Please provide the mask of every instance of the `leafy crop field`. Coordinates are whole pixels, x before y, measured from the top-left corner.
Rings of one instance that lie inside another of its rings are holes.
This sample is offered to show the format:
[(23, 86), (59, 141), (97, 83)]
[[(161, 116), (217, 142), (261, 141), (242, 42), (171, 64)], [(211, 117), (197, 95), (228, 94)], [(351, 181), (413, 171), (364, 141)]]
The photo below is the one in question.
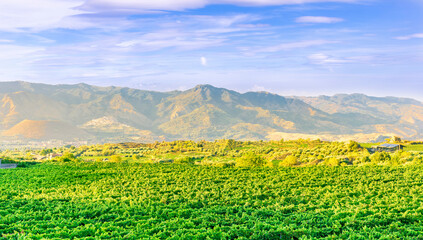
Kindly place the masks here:
[(103, 163), (54, 163), (0, 171), (0, 239), (47, 239), (60, 238), (83, 239), (367, 239), (423, 239), (423, 166), (376, 166), (268, 168), (228, 168), (179, 164)]
[(412, 145), (406, 146), (404, 150), (409, 151), (416, 151), (423, 152), (423, 145), (421, 144), (417, 145)]

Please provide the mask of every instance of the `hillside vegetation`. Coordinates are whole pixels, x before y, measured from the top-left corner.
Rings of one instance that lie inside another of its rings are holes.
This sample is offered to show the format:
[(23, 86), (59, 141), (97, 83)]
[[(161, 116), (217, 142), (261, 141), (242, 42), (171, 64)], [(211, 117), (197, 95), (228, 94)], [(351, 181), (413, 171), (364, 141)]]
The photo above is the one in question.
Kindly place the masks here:
[(274, 167), (283, 166), (314, 166), (389, 165), (393, 166), (404, 165), (418, 165), (423, 164), (423, 145), (414, 143), (403, 143), (403, 150), (394, 152), (374, 152), (373, 147), (377, 144), (360, 144), (356, 142), (326, 142), (319, 140), (306, 140), (302, 139), (294, 141), (239, 141), (223, 139), (211, 142), (205, 141), (187, 141), (157, 142), (149, 144), (130, 143), (95, 145), (75, 147), (71, 146), (49, 149), (34, 150), (24, 149), (6, 150), (0, 153), (0, 158), (21, 161), (62, 162), (70, 161), (77, 162), (101, 162), (114, 161), (118, 158), (120, 162), (155, 163), (177, 163), (220, 166)]
[[(3, 139), (8, 140), (18, 137), (23, 141), (31, 140), (64, 139), (70, 137), (77, 140), (90, 140), (94, 142), (118, 142), (129, 141), (148, 142), (183, 139), (198, 140), (211, 140), (222, 138), (245, 140), (289, 139), (302, 137), (342, 141), (349, 139), (368, 141), (379, 137), (396, 135), (408, 139), (418, 139), (423, 137), (423, 104), (415, 100), (389, 97), (379, 98), (357, 94), (349, 95), (336, 95), (332, 97), (323, 96), (314, 98), (296, 97), (285, 97), (265, 92), (249, 92), (243, 94), (233, 91), (208, 85), (200, 85), (185, 91), (157, 92), (115, 87), (97, 87), (84, 84), (72, 85), (50, 85), (21, 82), (1, 82), (0, 87), (0, 133)], [(43, 124), (27, 124), (30, 121), (46, 121), (57, 123), (53, 128), (43, 128)], [(73, 134), (56, 135), (57, 130), (65, 132), (72, 128)], [(22, 134), (28, 132), (35, 134)]]

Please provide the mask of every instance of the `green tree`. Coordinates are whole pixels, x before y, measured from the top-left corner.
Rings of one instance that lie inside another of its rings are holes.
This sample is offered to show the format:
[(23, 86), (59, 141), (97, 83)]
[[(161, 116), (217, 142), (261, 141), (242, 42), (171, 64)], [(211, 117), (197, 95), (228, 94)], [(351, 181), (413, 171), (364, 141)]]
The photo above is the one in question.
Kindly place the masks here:
[(390, 161), (391, 158), (389, 153), (385, 152), (377, 152), (373, 154), (370, 158), (371, 162), (377, 164), (377, 163), (381, 163)]
[(112, 155), (110, 158), (110, 162), (122, 162), (122, 157), (119, 155)]
[(292, 155), (288, 156), (284, 159), (284, 160), (279, 163), (279, 166), (288, 167), (294, 166), (298, 164), (298, 158)]
[(325, 164), (328, 166), (339, 166), (340, 164), (340, 160), (337, 158), (330, 158), (326, 160), (325, 159)]
[(77, 160), (75, 156), (71, 153), (68, 152), (66, 153), (62, 156), (58, 158), (58, 161), (61, 162), (68, 162), (75, 161)]
[(193, 164), (195, 163), (195, 159), (191, 157), (187, 156), (183, 156), (185, 157), (181, 157), (174, 160), (174, 163), (179, 164)]
[(366, 163), (371, 162), (371, 160), (369, 156), (363, 156), (359, 158), (359, 163)]
[(347, 146), (348, 151), (350, 151), (350, 152), (358, 150), (358, 149), (362, 147), (358, 144), (358, 143), (354, 141), (350, 141)]
[(25, 156), (25, 159), (29, 160), (33, 160), (33, 154), (31, 152), (27, 152)]
[(112, 156), (116, 153), (115, 152), (114, 150), (107, 150), (105, 149), (103, 150), (101, 155), (104, 156)]
[(399, 155), (397, 154), (393, 155), (389, 160), (389, 164), (392, 166), (396, 166), (400, 165), (401, 160)]
[(265, 164), (265, 160), (261, 156), (257, 155), (254, 153), (251, 152), (246, 154), (241, 157), (236, 159), (236, 166), (239, 167), (260, 167), (264, 165)]
[(224, 149), (228, 150), (231, 150), (235, 148), (236, 146), (236, 141), (232, 139), (230, 139), (226, 141), (226, 148)]
[(40, 155), (45, 156), (50, 153), (53, 153), (53, 150), (51, 149), (43, 149), (42, 151), (41, 149)]

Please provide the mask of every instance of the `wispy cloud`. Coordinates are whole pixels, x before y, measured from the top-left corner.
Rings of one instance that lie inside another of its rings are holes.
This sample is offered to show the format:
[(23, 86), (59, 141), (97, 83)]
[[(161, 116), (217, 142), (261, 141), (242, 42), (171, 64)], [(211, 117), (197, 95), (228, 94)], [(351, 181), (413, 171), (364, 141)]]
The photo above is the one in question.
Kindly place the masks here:
[(84, 4), (80, 8), (80, 9), (92, 11), (108, 11), (112, 10), (117, 11), (179, 11), (190, 9), (202, 8), (208, 5), (219, 4), (225, 4), (243, 6), (267, 6), (290, 5), (298, 5), (310, 3), (336, 2), (341, 3), (354, 3), (363, 1), (361, 0), (177, 0), (179, 1), (171, 0), (158, 0), (154, 1), (148, 0), (141, 0), (137, 1), (133, 0), (86, 0)]
[(36, 62), (44, 56), (45, 56), (45, 49), (40, 47), (35, 47), (23, 46), (11, 44), (0, 44), (0, 80), (24, 80), (33, 79), (34, 73), (32, 68), (32, 64)]
[(400, 40), (408, 40), (416, 38), (423, 38), (423, 33), (417, 33), (415, 34), (404, 36), (395, 37), (395, 39)]
[(353, 3), (363, 1), (361, 0), (176, 0), (105, 0), (39, 0), (35, 1), (31, 0), (2, 0), (0, 3), (0, 30), (7, 31), (39, 31), (47, 29), (62, 28), (81, 29), (96, 26), (95, 21), (91, 21), (90, 16), (95, 17), (99, 21), (98, 15), (102, 16), (106, 15), (111, 16), (127, 16), (133, 14), (142, 14), (161, 13), (171, 11), (184, 11), (190, 9), (196, 9), (215, 4), (222, 4), (244, 6), (267, 6), (290, 5), (298, 5), (310, 3), (330, 2), (347, 3)]
[(262, 48), (263, 49), (259, 49), (255, 52), (275, 52), (291, 50), (296, 49), (305, 48), (329, 44), (333, 44), (338, 43), (338, 41), (320, 40), (309, 40), (305, 41), (299, 41), (295, 42), (283, 43), (278, 45)]
[(297, 24), (298, 23), (336, 23), (344, 21), (344, 19), (340, 18), (333, 17), (317, 16), (303, 16), (296, 19)]
[(325, 54), (321, 53), (316, 53), (318, 54), (313, 54), (308, 56), (310, 63), (319, 65), (332, 64), (338, 64), (349, 63), (353, 61), (350, 59), (346, 59), (336, 58), (332, 56), (329, 56)]
[(188, 36), (184, 36), (184, 34), (180, 34), (179, 37), (175, 36), (180, 33), (176, 32), (174, 33), (170, 33), (167, 35), (163, 35), (159, 37), (142, 36), (140, 40), (134, 40), (126, 41), (116, 44), (116, 46), (124, 48), (131, 48), (137, 51), (155, 51), (167, 48), (174, 48), (178, 50), (190, 50), (201, 49), (209, 47), (215, 47), (221, 45), (224, 41), (224, 39), (195, 38), (191, 38)]
[(137, 32), (129, 34), (120, 34), (123, 40), (114, 45), (124, 49), (130, 49), (134, 51), (155, 51), (168, 48), (179, 50), (194, 50), (207, 48), (221, 46), (230, 40), (232, 36), (236, 34), (254, 31), (258, 31), (262, 28), (266, 28), (268, 25), (251, 27), (252, 23), (257, 20), (257, 16), (242, 14), (237, 15), (221, 16), (188, 16), (175, 18), (149, 19), (149, 25), (145, 26), (152, 30), (146, 32)]
[(0, 60), (4, 60), (19, 59), (25, 58), (35, 54), (36, 53), (43, 52), (45, 49), (41, 47), (33, 47), (23, 46), (8, 44), (0, 44), (0, 52), (1, 52), (0, 56)]
[(84, 13), (73, 8), (81, 5), (83, 1), (71, 0), (68, 1), (64, 0), (39, 0), (35, 1), (29, 0), (2, 0), (0, 3), (0, 30), (7, 31), (22, 31), (30, 29), (42, 30), (43, 29), (49, 29), (54, 27), (65, 18), (71, 16)]

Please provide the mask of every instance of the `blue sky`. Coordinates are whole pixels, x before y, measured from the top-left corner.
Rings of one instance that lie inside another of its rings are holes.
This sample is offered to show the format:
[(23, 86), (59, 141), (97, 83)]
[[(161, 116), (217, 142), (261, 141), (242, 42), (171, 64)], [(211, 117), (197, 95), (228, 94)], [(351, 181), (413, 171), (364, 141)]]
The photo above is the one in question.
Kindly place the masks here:
[(423, 1), (417, 0), (156, 0), (1, 0), (0, 5), (0, 81), (12, 81), (17, 80), (57, 84), (85, 83), (103, 86), (113, 85), (160, 91), (188, 89), (198, 84), (210, 84), (239, 91), (268, 91), (285, 95), (332, 95), (338, 93), (362, 93), (378, 96), (399, 96), (423, 99)]

